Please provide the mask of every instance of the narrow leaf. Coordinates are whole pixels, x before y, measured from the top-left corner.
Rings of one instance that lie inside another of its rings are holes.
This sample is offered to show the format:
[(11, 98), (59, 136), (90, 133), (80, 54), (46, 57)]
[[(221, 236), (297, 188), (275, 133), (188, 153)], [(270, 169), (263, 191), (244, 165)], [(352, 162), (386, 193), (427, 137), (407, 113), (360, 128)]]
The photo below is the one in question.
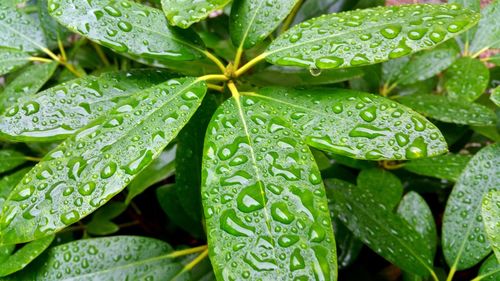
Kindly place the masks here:
[(495, 255), (492, 255), (484, 261), (481, 266), (479, 270), (478, 277), (473, 281), (496, 281), (500, 279), (500, 262), (496, 259)]
[(147, 167), (176, 136), (196, 110), (206, 92), (206, 84), (193, 78), (182, 78), (171, 80), (136, 94), (120, 103), (110, 112), (104, 116), (95, 120), (62, 143), (51, 152), (33, 169), (25, 177), (12, 193), (4, 205), (4, 215), (0, 221), (0, 238), (5, 243), (19, 243), (33, 240), (53, 233), (83, 218), (105, 203), (124, 188), (135, 176)]
[(464, 57), (457, 60), (446, 72), (444, 86), (447, 92), (448, 96), (463, 101), (474, 101), (486, 90), (489, 80), (489, 70), (484, 63), (476, 59)]
[(203, 160), (202, 189), (210, 256), (217, 278), (221, 280), (239, 279), (248, 276), (256, 280), (307, 278), (314, 275), (317, 280), (337, 280), (337, 274), (335, 242), (325, 194), (320, 173), (306, 144), (300, 140), (300, 134), (287, 128), (289, 124), (274, 114), (272, 108), (254, 98), (242, 97), (229, 99), (216, 112), (207, 130)]
[(498, 261), (500, 262), (500, 191), (493, 191), (486, 194), (482, 202), (482, 212), (481, 212), (484, 222), (485, 229), (487, 237), (494, 252), (496, 256)]
[(221, 9), (231, 1), (229, 0), (203, 0), (199, 1), (171, 0), (161, 0), (162, 7), (165, 14), (170, 23), (171, 24), (183, 28), (187, 28), (194, 23), (198, 22), (206, 18), (213, 12)]
[(478, 14), (455, 5), (432, 5), (422, 4), (385, 7), (351, 11), (323, 16), (307, 21), (295, 26), (274, 40), (269, 47), (266, 54), (266, 58), (271, 64), (286, 65), (291, 65), (323, 69), (359, 66), (377, 63), (404, 56), (424, 49), (428, 49), (453, 37), (473, 26), (479, 19)]
[(404, 164), (404, 168), (409, 171), (416, 174), (426, 176), (449, 180), (455, 182), (457, 181), (467, 164), (470, 160), (471, 156), (466, 155), (454, 154), (449, 154), (428, 158), (418, 159), (410, 161)]
[(243, 93), (257, 99), (265, 101), (284, 114), (283, 115), (306, 140), (308, 144), (319, 149), (336, 153), (354, 158), (371, 160), (388, 159), (411, 159), (436, 155), (446, 152), (446, 144), (440, 132), (434, 125), (418, 114), (407, 108), (385, 98), (365, 93), (340, 89), (328, 90), (298, 90), (278, 88), (265, 88), (256, 93)]
[(468, 102), (464, 100), (458, 100), (448, 97), (429, 94), (419, 94), (415, 95), (405, 96), (398, 97), (397, 101), (407, 106), (412, 108), (425, 116), (444, 122), (457, 124), (486, 126), (495, 124), (497, 119), (495, 113), (487, 107), (476, 103)]
[(0, 48), (0, 76), (4, 75), (16, 70), (25, 65), (29, 62), (30, 55), (24, 52), (13, 49), (5, 48)]
[(499, 86), (492, 90), (490, 98), (497, 107), (500, 107), (500, 86)]
[(9, 195), (17, 184), (19, 183), (24, 176), (30, 169), (31, 168), (26, 168), (19, 170), (9, 175), (5, 176), (0, 179), (0, 215), (1, 215), (3, 207), (4, 202), (6, 201)]
[(46, 48), (45, 36), (42, 30), (38, 26), (33, 18), (17, 9), (14, 5), (9, 5), (2, 1), (0, 4), (0, 31), (0, 47), (10, 48), (29, 53), (33, 53)]
[(357, 178), (357, 186), (366, 192), (368, 192), (379, 202), (383, 204), (390, 210), (392, 210), (397, 206), (400, 201), (403, 194), (403, 186), (400, 180), (393, 174), (385, 170), (378, 168), (368, 169), (362, 170), (359, 174)]
[(235, 0), (232, 6), (231, 11), (229, 28), (232, 40), (235, 46), (247, 49), (254, 46), (263, 40), (273, 32), (291, 11), (298, 1), (299, 0), (277, 0), (273, 1), (265, 0)]
[(500, 48), (500, 1), (494, 0), (485, 8), (481, 12), (481, 20), (479, 21), (477, 31), (474, 38), (471, 43), (470, 50), (472, 54), (482, 51), (489, 48)]
[(480, 150), (469, 162), (455, 185), (447, 203), (443, 219), (443, 225), (442, 242), (444, 255), (447, 263), (454, 269), (458, 270), (470, 268), (479, 262), (490, 253), (491, 249), (487, 239), (483, 224), (483, 219), (481, 215), (481, 204), (483, 197), (488, 191), (497, 189), (500, 185), (500, 145), (494, 144)]
[(6, 149), (4, 150), (0, 150), (0, 174), (11, 170), (21, 165), (27, 161), (26, 156), (20, 152), (14, 150)]
[(100, 208), (95, 212), (93, 213), (92, 218), (86, 226), (86, 230), (88, 234), (95, 235), (109, 235), (114, 233), (119, 230), (119, 226), (112, 222), (112, 220), (121, 214), (126, 210), (127, 206), (124, 202), (110, 202), (109, 203)]
[(0, 277), (4, 277), (20, 270), (24, 268), (50, 246), (55, 237), (54, 234), (46, 237), (33, 241), (25, 245), (5, 260), (2, 262), (2, 266), (0, 268)]

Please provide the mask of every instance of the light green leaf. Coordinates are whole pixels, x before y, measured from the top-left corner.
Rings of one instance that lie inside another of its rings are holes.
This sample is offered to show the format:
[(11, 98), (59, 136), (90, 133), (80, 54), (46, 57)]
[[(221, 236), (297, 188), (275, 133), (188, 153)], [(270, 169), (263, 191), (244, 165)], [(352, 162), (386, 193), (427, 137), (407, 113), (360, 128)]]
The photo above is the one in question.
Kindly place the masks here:
[(0, 277), (4, 277), (20, 270), (24, 268), (50, 246), (55, 237), (54, 234), (46, 237), (33, 241), (25, 245), (20, 249), (3, 261), (0, 270)]
[(201, 40), (193, 32), (181, 31), (169, 26), (163, 13), (159, 10), (128, 0), (123, 0), (119, 2), (112, 0), (91, 1), (81, 0), (49, 0), (49, 11), (52, 16), (67, 28), (117, 52), (134, 58), (155, 59), (162, 61), (182, 61), (199, 59), (204, 57), (203, 52)]
[(411, 5), (384, 7), (352, 11), (322, 16), (302, 23), (293, 27), (273, 41), (265, 54), (267, 60), (272, 64), (285, 65), (291, 65), (322, 69), (346, 67), (350, 67), (377, 63), (404, 56), (424, 49), (428, 49), (453, 37), (473, 26), (479, 20), (479, 15), (471, 11), (463, 9), (456, 5)]
[(492, 90), (490, 98), (497, 107), (500, 107), (500, 86), (499, 86)]
[(334, 214), (361, 240), (369, 247), (377, 253), (392, 263), (404, 270), (419, 275), (427, 276), (432, 269), (432, 263), (426, 241), (412, 228), (402, 219), (390, 211), (382, 204), (378, 203), (374, 197), (360, 188), (339, 180), (333, 179), (326, 180), (327, 191), (330, 195), (329, 198), (333, 198)]
[(52, 63), (36, 64), (28, 67), (12, 81), (8, 83), (4, 90), (0, 95), (0, 112), (3, 112), (7, 108), (16, 103), (23, 97), (36, 94), (42, 87), (52, 76), (58, 65), (57, 61)]
[(11, 170), (21, 165), (27, 161), (26, 156), (20, 152), (13, 150), (7, 149), (1, 150), (0, 148), (0, 174)]
[(429, 158), (418, 159), (407, 162), (404, 166), (404, 169), (416, 174), (426, 176), (449, 180), (455, 182), (457, 181), (460, 175), (472, 157), (468, 155), (452, 154), (448, 154)]
[(4, 75), (13, 71), (25, 65), (29, 62), (30, 55), (24, 52), (13, 49), (5, 48), (0, 47), (0, 76)]
[[(448, 0), (448, 3), (458, 4), (465, 8), (479, 13), (480, 11), (481, 6), (480, 4), (480, 0)], [(477, 26), (474, 26), (466, 32), (464, 33), (460, 36), (461, 40), (462, 48), (465, 49), (465, 44), (470, 45), (470, 43), (477, 29)]]
[(479, 270), (478, 277), (472, 280), (475, 281), (496, 281), (500, 279), (500, 261), (499, 263), (495, 256), (496, 255), (492, 255), (484, 261), (481, 266)]
[(307, 278), (314, 275), (317, 280), (337, 280), (337, 272), (335, 242), (326, 197), (320, 173), (306, 144), (300, 140), (300, 134), (289, 129), (289, 124), (279, 117), (275, 117), (274, 110), (254, 97), (229, 98), (216, 112), (207, 130), (203, 160), (202, 187), (202, 198), (208, 232), (209, 253), (217, 278), (221, 280), (241, 279), (248, 276), (256, 280)]
[(17, 9), (14, 5), (9, 5), (2, 1), (0, 4), (0, 47), (10, 48), (29, 53), (33, 53), (42, 50), (46, 47), (45, 37), (43, 31), (38, 26), (33, 18)]
[(265, 101), (281, 112), (283, 116), (305, 137), (308, 144), (316, 148), (348, 156), (353, 158), (374, 160), (385, 159), (410, 159), (431, 156), (441, 154), (447, 151), (446, 144), (439, 130), (431, 123), (421, 116), (410, 109), (382, 97), (360, 92), (340, 89), (308, 90), (298, 90), (278, 88), (265, 88), (256, 93), (242, 93), (256, 99)]
[(471, 129), (475, 132), (484, 136), (496, 142), (500, 142), (500, 134), (496, 126), (471, 126)]
[[(113, 72), (105, 73), (98, 77), (88, 76), (66, 82), (34, 95), (24, 97), (17, 103), (0, 114), (0, 137), (13, 141), (51, 141), (64, 139), (100, 116), (104, 115), (120, 101), (134, 93), (164, 81), (171, 75), (154, 70), (134, 70), (127, 72)], [(39, 121), (33, 122), (34, 117)]]
[(204, 19), (209, 16), (208, 15), (217, 10), (223, 9), (231, 0), (204, 0), (200, 1), (184, 0), (161, 0), (162, 7), (165, 14), (170, 23), (171, 24), (183, 28), (187, 28), (194, 23), (198, 22)]
[(498, 262), (500, 262), (500, 191), (491, 191), (484, 196), (482, 203), (482, 212), (481, 212), (483, 219), (486, 233), (491, 246), (497, 258)]
[(3, 205), (6, 200), (11, 192), (24, 176), (30, 169), (31, 168), (26, 168), (19, 170), (9, 175), (5, 176), (0, 179), (0, 214), (1, 214), (3, 207)]
[(65, 43), (65, 38), (69, 35), (69, 31), (60, 25), (54, 18), (50, 16), (48, 9), (48, 0), (37, 0), (38, 8), (38, 16), (40, 21), (40, 25), (45, 35), (46, 40), (51, 47), (53, 44), (56, 49), (58, 39)]
[(481, 11), (481, 19), (478, 24), (477, 30), (474, 38), (471, 43), (470, 48), (470, 52), (473, 54), (483, 51), (489, 48), (500, 48), (500, 1), (496, 0), (492, 0), (494, 1)]
[(252, 47), (263, 40), (273, 32), (292, 10), (299, 0), (276, 0), (272, 1), (266, 0), (235, 0), (232, 5), (229, 26), (231, 37), (234, 45), (243, 48), (247, 49)]
[(444, 122), (457, 124), (487, 126), (495, 124), (497, 119), (495, 113), (487, 107), (479, 104), (455, 99), (448, 97), (429, 94), (416, 94), (418, 95), (402, 96), (397, 98), (397, 101), (407, 106), (412, 108), (425, 116)]
[(445, 81), (444, 86), (449, 97), (464, 101), (474, 101), (486, 90), (489, 80), (489, 70), (484, 63), (476, 59), (464, 57), (457, 60), (445, 73)]
[(393, 210), (399, 203), (403, 194), (403, 186), (400, 180), (393, 174), (385, 170), (378, 168), (364, 169), (360, 172), (357, 178), (357, 186), (366, 192), (368, 192), (379, 202), (386, 206), (388, 210)]
[(0, 239), (5, 243), (19, 243), (33, 240), (53, 233), (83, 218), (104, 204), (120, 191), (137, 175), (148, 166), (175, 137), (199, 106), (206, 91), (206, 84), (193, 78), (173, 79), (138, 93), (120, 103), (105, 116), (98, 118), (66, 140), (43, 158), (41, 162), (30, 171), (12, 193), (4, 205), (4, 215), (0, 221)]
[(496, 190), (500, 185), (500, 145), (494, 144), (480, 150), (469, 162), (455, 185), (447, 203), (443, 219), (443, 227), (442, 240), (443, 250), (446, 261), (452, 269), (460, 270), (470, 268), (479, 262), (490, 253), (491, 249), (486, 236), (481, 215), (481, 203), (484, 195), (491, 190)]

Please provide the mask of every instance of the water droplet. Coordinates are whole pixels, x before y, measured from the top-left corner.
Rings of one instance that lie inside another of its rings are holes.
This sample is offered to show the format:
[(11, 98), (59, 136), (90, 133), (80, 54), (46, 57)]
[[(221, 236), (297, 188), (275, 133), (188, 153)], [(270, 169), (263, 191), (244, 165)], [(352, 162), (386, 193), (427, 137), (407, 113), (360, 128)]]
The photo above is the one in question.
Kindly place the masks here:
[(402, 27), (399, 25), (392, 25), (382, 29), (380, 32), (385, 38), (389, 39), (393, 39), (397, 37), (401, 31)]
[(103, 168), (100, 174), (101, 178), (105, 179), (109, 178), (114, 175), (117, 169), (117, 167), (116, 163), (112, 162), (111, 162)]
[(65, 225), (69, 225), (78, 221), (80, 217), (77, 211), (73, 210), (72, 210), (61, 215), (61, 220)]
[(282, 202), (275, 202), (271, 207), (271, 214), (273, 218), (273, 219), (284, 224), (290, 224), (295, 218), (295, 216), (289, 211), (287, 206), (286, 203)]
[(253, 236), (254, 231), (255, 231), (254, 227), (246, 225), (238, 218), (234, 210), (227, 210), (222, 213), (220, 220), (221, 220), (221, 228), (228, 233), (235, 236), (244, 236), (249, 237)]
[(406, 158), (411, 159), (419, 158), (428, 156), (427, 155), (427, 144), (423, 138), (424, 137), (419, 137), (414, 140), (406, 150)]
[(242, 190), (239, 194), (237, 198), (237, 205), (239, 210), (243, 212), (249, 213), (263, 208), (265, 204), (265, 200), (261, 191), (261, 184), (257, 183), (247, 187)]

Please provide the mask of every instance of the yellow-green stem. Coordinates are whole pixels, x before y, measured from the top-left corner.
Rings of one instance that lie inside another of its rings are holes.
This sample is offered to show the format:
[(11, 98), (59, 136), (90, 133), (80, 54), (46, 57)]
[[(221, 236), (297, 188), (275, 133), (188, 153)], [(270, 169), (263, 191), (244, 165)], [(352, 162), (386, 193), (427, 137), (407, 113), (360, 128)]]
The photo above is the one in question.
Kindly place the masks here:
[(490, 48), (487, 47), (485, 48), (484, 48), (480, 50), (474, 54), (473, 53), (472, 58), (476, 58), (477, 57)]
[(230, 79), (227, 76), (219, 74), (210, 74), (208, 75), (202, 76), (197, 79), (197, 81), (226, 81)]
[(60, 39), (58, 35), (58, 45), (62, 58), (63, 61), (67, 61), (68, 60), (67, 57), (64, 47), (63, 43)]
[(230, 91), (232, 95), (235, 99), (239, 99), (240, 98), (240, 94), (234, 83), (235, 82), (229, 81), (228, 84), (227, 84)]
[(98, 55), (100, 59), (105, 65), (105, 66), (109, 66), (110, 64), (109, 60), (108, 59), (100, 45), (95, 43), (96, 42), (91, 42), (91, 44), (95, 50)]
[(174, 258), (191, 254), (200, 252), (205, 251), (209, 248), (208, 247), (207, 245), (203, 245), (203, 246), (196, 247), (182, 250), (176, 251), (173, 252), (167, 255), (166, 256), (170, 258)]
[(240, 68), (235, 71), (234, 76), (237, 77), (238, 77), (245, 73), (255, 65), (266, 58), (268, 55), (268, 53), (264, 53), (260, 55), (251, 60)]
[(208, 90), (209, 89), (217, 91), (222, 92), (224, 91), (224, 87), (222, 86), (217, 85), (209, 83), (207, 83)]
[(34, 61), (46, 63), (50, 63), (54, 61), (54, 60), (49, 59), (45, 58), (37, 57), (30, 57), (29, 59), (30, 61)]
[(40, 162), (42, 159), (37, 157), (25, 156), (24, 158), (26, 159), (24, 160), (36, 162)]
[(243, 50), (244, 51), (242, 46), (240, 46), (237, 50), (233, 66), (235, 70), (236, 69), (240, 66), (238, 65), (240, 65), (243, 54)]
[(453, 265), (449, 272), (448, 276), (447, 277), (446, 281), (452, 281), (453, 278), (456, 271), (456, 269), (455, 265)]
[(214, 55), (210, 52), (206, 50), (203, 52), (206, 56), (206, 57), (216, 64), (223, 74), (224, 72), (225, 74), (226, 69), (223, 63)]

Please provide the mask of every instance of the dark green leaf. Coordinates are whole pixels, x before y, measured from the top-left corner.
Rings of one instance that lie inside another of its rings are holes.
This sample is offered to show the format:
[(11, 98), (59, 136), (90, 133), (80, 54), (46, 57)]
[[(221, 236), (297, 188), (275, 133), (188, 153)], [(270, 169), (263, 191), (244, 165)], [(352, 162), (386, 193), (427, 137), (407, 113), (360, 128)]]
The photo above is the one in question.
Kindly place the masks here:
[(292, 10), (299, 0), (276, 0), (272, 1), (266, 0), (235, 0), (231, 8), (230, 23), (229, 27), (232, 40), (235, 46), (247, 49), (254, 46), (258, 43), (263, 40), (273, 32)]
[(338, 12), (346, 2), (353, 2), (355, 1), (343, 0), (306, 0), (302, 5), (298, 11), (294, 19), (293, 24), (297, 24), (309, 19), (325, 14), (336, 12)]
[(63, 27), (49, 15), (48, 6), (48, 0), (37, 0), (40, 24), (40, 25), (45, 35), (46, 40), (50, 46), (51, 45), (57, 46), (57, 41), (60, 40), (64, 43), (66, 38), (69, 34), (68, 30)]
[(170, 24), (184, 28), (188, 28), (192, 24), (204, 19), (211, 13), (217, 10), (221, 9), (231, 1), (229, 0), (204, 0), (200, 1), (170, 0), (161, 0), (163, 10), (170, 23)]
[(474, 279), (474, 281), (496, 281), (500, 280), (500, 262), (496, 259), (495, 255), (492, 255), (484, 261), (479, 270), (478, 277), (479, 279)]
[(406, 56), (399, 58), (391, 60), (390, 60), (382, 64), (382, 80), (388, 85), (393, 83), (397, 81), (399, 77), (403, 74), (403, 70), (407, 65), (410, 60), (411, 56)]
[(326, 180), (327, 192), (332, 195), (328, 197), (334, 199), (334, 214), (360, 239), (369, 247), (389, 261), (406, 271), (425, 276), (432, 270), (432, 263), (428, 247), (426, 247), (426, 241), (402, 219), (391, 212), (382, 204), (378, 203), (370, 194), (359, 188), (348, 183), (337, 180)]
[(475, 132), (484, 136), (496, 142), (500, 142), (500, 134), (496, 126), (471, 126), (471, 127)]
[(18, 151), (5, 149), (6, 150), (0, 150), (0, 173), (3, 173), (11, 170), (26, 162), (27, 160), (25, 155)]
[(430, 48), (447, 40), (466, 30), (475, 24), (479, 18), (478, 14), (471, 11), (462, 9), (456, 5), (422, 5), (394, 6), (360, 10), (328, 15), (316, 18), (295, 26), (277, 38), (269, 47), (265, 54), (268, 61), (274, 64), (283, 65), (291, 65), (322, 69), (359, 66), (377, 63), (404, 56), (421, 50)]
[(489, 48), (500, 48), (500, 1), (495, 0), (481, 11), (481, 20), (479, 21), (477, 31), (474, 38), (471, 43), (470, 47), (470, 51), (472, 54), (483, 51)]
[(500, 86), (498, 86), (498, 87), (492, 90), (490, 98), (494, 103), (497, 107), (500, 107)]
[(481, 212), (484, 222), (485, 229), (487, 237), (494, 252), (496, 256), (498, 261), (500, 262), (500, 190), (494, 192), (492, 191), (486, 194), (482, 202), (482, 212)]
[[(105, 73), (98, 77), (90, 76), (69, 81), (46, 90), (38, 94), (24, 97), (19, 102), (0, 114), (0, 137), (16, 141), (51, 141), (64, 139), (100, 116), (104, 115), (120, 101), (134, 93), (157, 84), (171, 76), (159, 71), (151, 70), (135, 70), (128, 72), (115, 72)], [(39, 121), (33, 123), (34, 118)]]
[[(353, 233), (348, 229), (337, 219), (333, 219), (332, 223), (334, 227), (335, 236), (337, 247), (338, 252), (337, 256), (339, 267), (344, 268), (355, 262), (361, 251), (363, 247), (363, 243), (353, 235)], [(333, 205), (329, 209), (333, 211)]]
[(118, 104), (113, 110), (102, 117), (95, 120), (72, 136), (47, 155), (34, 169), (30, 171), (12, 193), (4, 205), (4, 215), (0, 221), (0, 238), (5, 243), (17, 243), (29, 241), (51, 234), (81, 219), (105, 203), (124, 188), (132, 179), (149, 165), (178, 133), (197, 109), (206, 91), (206, 84), (193, 78), (173, 79), (138, 93)]
[(0, 76), (4, 75), (17, 69), (25, 65), (29, 62), (30, 55), (24, 52), (13, 49), (3, 48), (0, 47)]
[(491, 249), (486, 236), (481, 215), (481, 204), (483, 196), (489, 191), (497, 189), (500, 185), (500, 145), (496, 144), (481, 149), (469, 162), (455, 185), (447, 203), (443, 219), (442, 245), (446, 261), (451, 268), (459, 270), (468, 268), (473, 266), (479, 262), (490, 253)]
[(127, 206), (124, 202), (111, 202), (96, 210), (98, 211), (94, 212), (91, 220), (86, 226), (86, 231), (93, 235), (109, 235), (119, 230), (119, 226), (111, 221), (118, 216), (126, 210)]
[(404, 168), (409, 171), (419, 175), (428, 176), (453, 181), (457, 181), (460, 175), (472, 157), (467, 155), (453, 154), (444, 155), (428, 158), (418, 159), (405, 163)]
[(393, 210), (398, 204), (403, 194), (403, 186), (400, 180), (396, 176), (389, 172), (385, 170), (378, 168), (374, 168), (370, 169), (362, 170), (358, 176), (357, 180), (357, 184), (358, 188), (370, 193), (372, 197), (376, 198), (377, 202), (381, 203), (385, 206), (390, 210)]
[(47, 249), (56, 236), (52, 235), (31, 242), (25, 245), (20, 249), (3, 261), (0, 270), (0, 277), (4, 277), (20, 270), (24, 268), (44, 251)]
[(455, 99), (449, 97), (427, 94), (419, 94), (415, 95), (398, 97), (397, 101), (407, 106), (412, 108), (425, 116), (441, 121), (449, 123), (469, 125), (478, 125), (483, 126), (495, 124), (497, 119), (495, 113), (487, 107), (479, 104)]
[(285, 118), (305, 137), (308, 144), (319, 149), (333, 152), (354, 158), (374, 160), (385, 159), (410, 159), (436, 155), (446, 152), (446, 144), (441, 134), (434, 125), (418, 114), (407, 108), (385, 98), (365, 93), (339, 89), (329, 90), (298, 90), (278, 88), (265, 88), (256, 93), (242, 93), (256, 99), (265, 101), (280, 111)]
[(46, 47), (45, 37), (43, 31), (38, 26), (33, 18), (15, 8), (15, 6), (8, 5), (2, 1), (0, 4), (0, 47), (10, 48), (25, 52), (32, 53), (42, 50)]
[(488, 58), (488, 62), (495, 64), (496, 66), (500, 66), (500, 54), (496, 54), (498, 55), (494, 55)]
[(300, 134), (287, 128), (289, 124), (273, 113), (273, 109), (266, 104), (252, 97), (235, 97), (225, 102), (216, 112), (207, 130), (204, 152), (202, 180), (202, 190), (210, 255), (217, 278), (221, 280), (240, 279), (246, 276), (256, 280), (307, 278), (314, 276), (319, 280), (337, 280), (337, 273), (335, 243), (329, 212), (320, 173), (306, 144), (300, 140)]
[(472, 58), (464, 57), (457, 60), (445, 73), (445, 81), (444, 86), (449, 97), (464, 101), (474, 101), (485, 91), (488, 85), (489, 77), (489, 71), (485, 64), (478, 60)]

